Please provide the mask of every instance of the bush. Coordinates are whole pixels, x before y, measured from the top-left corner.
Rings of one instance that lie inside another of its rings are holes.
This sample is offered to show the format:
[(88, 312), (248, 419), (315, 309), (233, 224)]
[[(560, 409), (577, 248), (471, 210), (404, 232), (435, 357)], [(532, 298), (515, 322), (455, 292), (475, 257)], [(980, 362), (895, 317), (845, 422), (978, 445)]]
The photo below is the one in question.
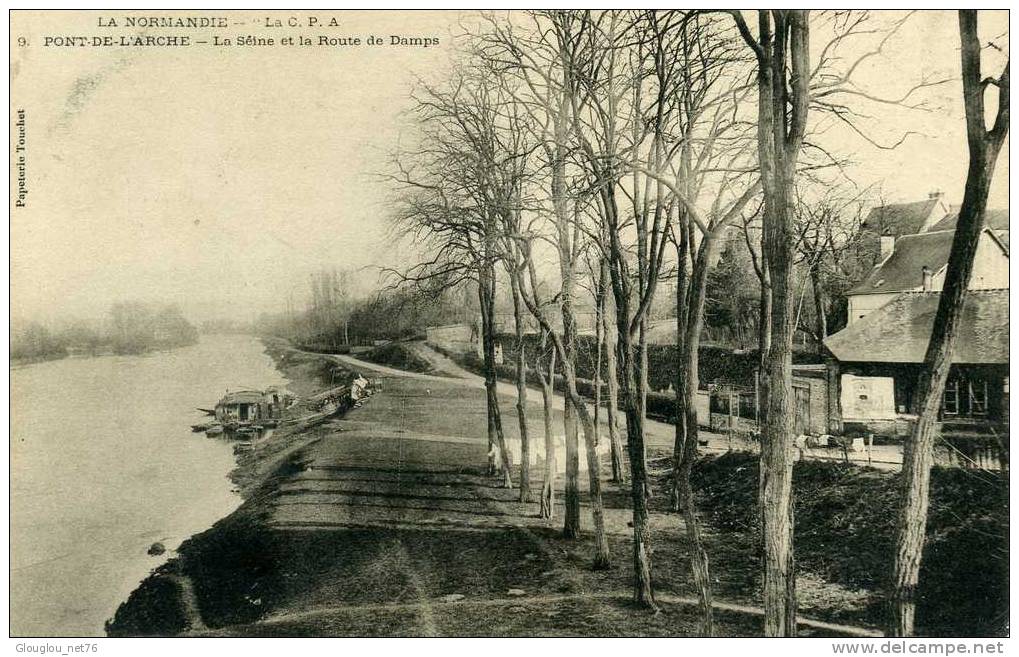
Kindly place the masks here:
[[(699, 378), (702, 383), (725, 383), (752, 386), (758, 361), (757, 351), (739, 352), (729, 348), (711, 345), (702, 345), (699, 350)], [(649, 344), (648, 349), (648, 375), (649, 387), (652, 391), (661, 392), (668, 390), (675, 384), (679, 356), (675, 345)], [(589, 335), (578, 336), (576, 347), (577, 355), (577, 377), (593, 380), (597, 361), (597, 348), (595, 338)], [(524, 337), (525, 358), (529, 366), (533, 365), (535, 356), (540, 348), (540, 335), (529, 334)], [(502, 344), (505, 361), (510, 363), (516, 356), (516, 336), (503, 333), (496, 338)], [(809, 353), (796, 353), (793, 361), (797, 363), (816, 362), (816, 355)], [(602, 362), (602, 378), (607, 375), (603, 357)]]
[(403, 343), (393, 342), (374, 348), (362, 357), (371, 362), (407, 371), (421, 373), (428, 373), (433, 371), (432, 365), (426, 360), (420, 357)]

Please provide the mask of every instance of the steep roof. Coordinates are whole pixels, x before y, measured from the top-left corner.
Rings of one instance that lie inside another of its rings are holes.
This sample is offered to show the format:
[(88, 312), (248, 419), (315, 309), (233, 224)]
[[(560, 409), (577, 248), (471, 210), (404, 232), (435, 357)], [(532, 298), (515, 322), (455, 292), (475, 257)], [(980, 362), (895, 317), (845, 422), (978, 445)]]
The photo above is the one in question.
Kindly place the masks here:
[[(1009, 231), (1009, 209), (1003, 209), (987, 210), (985, 214), (985, 227), (998, 231)], [(950, 230), (954, 230), (957, 224), (959, 208), (954, 206), (951, 212), (930, 228), (931, 231)]]
[(901, 235), (917, 233), (922, 229), (925, 222), (935, 208), (940, 202), (940, 198), (931, 198), (921, 201), (908, 203), (892, 204), (872, 208), (867, 217), (862, 224), (863, 228), (868, 229), (879, 234)]
[[(947, 265), (955, 230), (943, 230), (902, 236), (896, 239), (893, 252), (886, 260), (876, 265), (863, 280), (848, 291), (846, 295), (881, 294), (914, 290), (923, 286), (922, 270), (925, 265), (935, 274)], [(986, 235), (999, 246), (1005, 255), (1009, 255), (1008, 231), (994, 231), (985, 227), (981, 237)]]
[(847, 292), (848, 295), (889, 293), (916, 289), (923, 284), (922, 270), (925, 265), (935, 273), (947, 264), (953, 238), (953, 230), (904, 235), (896, 240), (892, 254), (884, 261), (875, 266), (863, 280)]
[[(838, 360), (846, 362), (922, 363), (931, 334), (940, 296), (940, 292), (906, 292), (825, 340), (825, 345)], [(1008, 289), (969, 290), (962, 314), (962, 320), (952, 359), (952, 363), (979, 364), (1007, 364), (1009, 360), (1008, 327)]]

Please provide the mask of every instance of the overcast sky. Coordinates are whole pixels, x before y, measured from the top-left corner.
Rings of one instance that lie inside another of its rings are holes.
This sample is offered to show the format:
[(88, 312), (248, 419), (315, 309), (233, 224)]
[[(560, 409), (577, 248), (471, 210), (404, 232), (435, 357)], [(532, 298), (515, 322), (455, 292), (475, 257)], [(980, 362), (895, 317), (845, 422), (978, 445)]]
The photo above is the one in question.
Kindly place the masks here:
[[(313, 13), (325, 24), (334, 14), (344, 27), (273, 31), (262, 26), (266, 17), (308, 16), (301, 12), (233, 14), (226, 35), (307, 36), (400, 35), (440, 38), (439, 47), (299, 47), (79, 48), (42, 47), (45, 35), (131, 34), (134, 30), (97, 28), (99, 15), (123, 21), (124, 11), (91, 13), (14, 14), (12, 21), (12, 109), (26, 110), (29, 207), (12, 211), (12, 310), (15, 318), (97, 317), (115, 300), (132, 299), (177, 302), (194, 320), (235, 315), (246, 320), (259, 311), (281, 310), (287, 294), (303, 295), (310, 273), (320, 268), (392, 265), (400, 259), (386, 231), (385, 187), (377, 177), (408, 128), (404, 116), (416, 75), (433, 76), (455, 55), (451, 34), (459, 32), (456, 12)], [(927, 113), (890, 109), (874, 127), (874, 137), (894, 141), (905, 129), (923, 132), (893, 151), (883, 151), (832, 130), (825, 139), (834, 140), (859, 163), (850, 172), (863, 185), (881, 182), (882, 196), (889, 201), (917, 200), (941, 189), (951, 204), (960, 202), (967, 157), (959, 85), (952, 82), (929, 95), (942, 111)], [(924, 75), (958, 77), (957, 19), (953, 12), (928, 12), (914, 17), (888, 47), (886, 56), (872, 61), (863, 78), (872, 93), (893, 95)], [(1007, 149), (999, 163), (990, 205), (1007, 208)], [(1007, 15), (981, 16), (988, 38), (1005, 32)], [(28, 47), (15, 46), (19, 35), (29, 40)], [(149, 30), (150, 34), (181, 33), (177, 30)]]

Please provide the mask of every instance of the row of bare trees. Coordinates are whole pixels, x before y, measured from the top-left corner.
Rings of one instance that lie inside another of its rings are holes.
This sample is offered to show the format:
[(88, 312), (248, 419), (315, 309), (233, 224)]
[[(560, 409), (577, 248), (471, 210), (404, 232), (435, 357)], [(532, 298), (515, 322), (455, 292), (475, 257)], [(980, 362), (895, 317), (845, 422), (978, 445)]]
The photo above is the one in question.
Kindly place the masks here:
[[(790, 636), (796, 633), (793, 479), (792, 341), (797, 324), (796, 262), (803, 259), (818, 291), (821, 254), (846, 239), (831, 232), (831, 218), (820, 211), (811, 225), (797, 218), (798, 199), (819, 170), (840, 166), (838, 156), (810, 141), (812, 113), (854, 121), (849, 99), (860, 97), (853, 76), (859, 62), (880, 52), (889, 36), (851, 61), (841, 53), (857, 35), (873, 33), (864, 14), (761, 10), (753, 18), (741, 12), (663, 11), (535, 11), (485, 15), (464, 35), (464, 58), (441, 83), (420, 83), (415, 91), (416, 139), (397, 156), (392, 181), (397, 190), (396, 224), (428, 257), (402, 273), (403, 280), (435, 289), (471, 282), (480, 304), (491, 469), (509, 486), (519, 485), (521, 501), (531, 501), (530, 444), (535, 429), (527, 423), (528, 371), (535, 372), (543, 394), (545, 459), (539, 504), (542, 517), (554, 515), (553, 380), (560, 374), (564, 396), (565, 471), (563, 536), (581, 536), (579, 462), (583, 440), (597, 568), (610, 568), (613, 559), (605, 531), (598, 446), (602, 436), (601, 407), (606, 406), (612, 480), (629, 482), (632, 506), (634, 601), (655, 609), (649, 500), (652, 488), (645, 451), (649, 314), (662, 280), (674, 281), (678, 367), (671, 503), (683, 516), (702, 613), (702, 633), (713, 633), (711, 576), (691, 483), (699, 426), (695, 401), (708, 276), (728, 232), (759, 216), (758, 245), (747, 237), (761, 285), (759, 334), (762, 405), (760, 500), (763, 529), (765, 633)], [(499, 280), (505, 280), (514, 313), (516, 406), (521, 446), (518, 483), (506, 442), (496, 386), (496, 300)], [(580, 392), (577, 371), (577, 303), (585, 293), (591, 294), (599, 352), (593, 408)], [(985, 188), (1007, 121), (1007, 69), (1003, 80), (989, 82), (1001, 90), (1005, 127), (994, 126), (982, 157)], [(981, 198), (968, 194), (960, 224), (982, 220)], [(524, 343), (527, 325), (539, 325), (543, 348), (528, 356)], [(901, 523), (914, 529), (922, 501), (908, 501)], [(944, 297), (941, 305), (961, 303), (966, 285)], [(964, 75), (971, 74), (973, 54), (964, 46)], [(819, 300), (819, 341), (827, 331)], [(906, 546), (898, 559), (918, 558)], [(915, 585), (915, 570), (899, 578)], [(602, 361), (607, 375), (603, 401)]]

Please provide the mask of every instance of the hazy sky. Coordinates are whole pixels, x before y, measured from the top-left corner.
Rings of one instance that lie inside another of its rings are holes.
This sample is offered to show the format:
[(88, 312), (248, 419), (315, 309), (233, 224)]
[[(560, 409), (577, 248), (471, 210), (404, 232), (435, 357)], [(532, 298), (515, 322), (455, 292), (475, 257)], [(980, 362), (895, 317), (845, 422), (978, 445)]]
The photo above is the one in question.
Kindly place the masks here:
[[(385, 185), (377, 178), (407, 127), (404, 117), (415, 75), (435, 75), (454, 54), (450, 34), (458, 32), (456, 12), (212, 12), (186, 15), (229, 16), (230, 28), (204, 32), (153, 28), (144, 33), (266, 37), (383, 36), (387, 45), (379, 47), (299, 46), (148, 48), (43, 47), (45, 36), (133, 35), (140, 30), (123, 28), (125, 11), (95, 12), (15, 13), (12, 19), (12, 110), (26, 110), (28, 208), (12, 210), (11, 245), (12, 304), (14, 317), (100, 316), (112, 301), (127, 298), (178, 302), (194, 320), (282, 309), (287, 294), (304, 295), (309, 274), (319, 268), (391, 265), (400, 258), (386, 231)], [(916, 200), (939, 188), (951, 203), (959, 203), (967, 165), (959, 85), (953, 82), (928, 95), (944, 109), (930, 114), (873, 107), (888, 114), (873, 132), (885, 141), (907, 129), (924, 132), (893, 151), (882, 151), (832, 129), (824, 139), (837, 142), (860, 163), (851, 173), (864, 185), (880, 181), (887, 200)], [(957, 19), (953, 12), (930, 12), (915, 16), (863, 74), (869, 91), (891, 96), (925, 74), (958, 77)], [(1007, 207), (1007, 150), (1000, 159), (991, 206)], [(389, 45), (390, 34), (439, 38), (440, 46), (427, 48)], [(278, 30), (264, 27), (266, 17), (297, 17), (303, 27)], [(1001, 11), (994, 26), (982, 15), (989, 38), (1004, 32), (1007, 18)], [(305, 27), (310, 14), (325, 25), (335, 15), (342, 27)], [(99, 28), (98, 17), (117, 19), (119, 28)]]

